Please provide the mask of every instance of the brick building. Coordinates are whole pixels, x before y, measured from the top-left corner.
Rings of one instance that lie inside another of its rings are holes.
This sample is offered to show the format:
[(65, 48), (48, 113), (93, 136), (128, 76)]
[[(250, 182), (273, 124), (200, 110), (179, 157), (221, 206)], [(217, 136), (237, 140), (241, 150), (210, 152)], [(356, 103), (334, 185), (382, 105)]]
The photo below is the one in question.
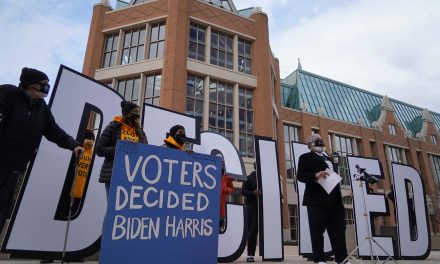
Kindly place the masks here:
[[(269, 136), (278, 141), (279, 161), (284, 196), (283, 213), (285, 240), (297, 240), (296, 220), (297, 200), (290, 147), (291, 140), (304, 142), (311, 133), (320, 132), (331, 152), (338, 151), (343, 159), (348, 154), (379, 158), (386, 169), (384, 178), (389, 179), (388, 162), (395, 161), (410, 164), (420, 171), (424, 178), (430, 206), (431, 232), (438, 232), (438, 202), (440, 170), (440, 148), (438, 142), (440, 123), (440, 115), (429, 111), (378, 95), (304, 71), (300, 68), (283, 80), (280, 79), (278, 59), (273, 56), (269, 43), (268, 16), (260, 8), (236, 9), (232, 0), (139, 0), (126, 3), (119, 1), (115, 10), (105, 0), (94, 6), (83, 69), (83, 73), (114, 88), (127, 100), (137, 103), (145, 102), (194, 116), (200, 120), (201, 129), (220, 133), (233, 142), (244, 158), (247, 169), (251, 170), (254, 157), (254, 135)], [(346, 177), (343, 184), (347, 223), (353, 223), (350, 189)], [(378, 219), (378, 225), (393, 225), (392, 216)], [(390, 188), (387, 180), (376, 188), (380, 193)], [(343, 161), (340, 170), (347, 172)], [(331, 100), (330, 94), (340, 101)], [(240, 188), (240, 183), (236, 181), (236, 187)]]

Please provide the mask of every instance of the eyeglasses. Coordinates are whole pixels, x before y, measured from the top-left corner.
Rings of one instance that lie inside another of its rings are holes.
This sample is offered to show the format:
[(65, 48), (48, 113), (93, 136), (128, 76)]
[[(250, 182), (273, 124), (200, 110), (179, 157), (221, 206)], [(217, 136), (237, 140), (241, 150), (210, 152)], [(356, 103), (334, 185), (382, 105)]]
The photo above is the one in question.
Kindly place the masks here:
[[(39, 85), (39, 91), (43, 93), (48, 94), (50, 89), (50, 85), (45, 83), (35, 83)], [(38, 90), (37, 88), (36, 90)]]
[(130, 113), (131, 116), (136, 119), (141, 117), (140, 116), (140, 115), (135, 113)]

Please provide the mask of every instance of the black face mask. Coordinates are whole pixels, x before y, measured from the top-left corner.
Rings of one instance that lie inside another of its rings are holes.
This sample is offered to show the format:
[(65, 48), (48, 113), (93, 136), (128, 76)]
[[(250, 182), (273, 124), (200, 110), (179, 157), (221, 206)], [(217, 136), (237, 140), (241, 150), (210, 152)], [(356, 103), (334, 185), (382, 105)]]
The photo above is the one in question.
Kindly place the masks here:
[(136, 114), (130, 114), (127, 119), (128, 119), (128, 120), (132, 125), (136, 124), (136, 121), (140, 116)]
[(177, 143), (181, 145), (183, 145), (186, 139), (186, 134), (176, 134), (174, 138)]

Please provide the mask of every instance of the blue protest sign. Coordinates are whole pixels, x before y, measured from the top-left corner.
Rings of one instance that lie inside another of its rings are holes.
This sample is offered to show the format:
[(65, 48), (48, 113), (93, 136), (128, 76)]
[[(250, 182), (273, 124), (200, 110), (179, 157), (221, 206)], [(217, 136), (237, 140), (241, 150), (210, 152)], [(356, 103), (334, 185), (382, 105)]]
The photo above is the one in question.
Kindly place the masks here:
[(119, 141), (117, 145), (109, 197), (107, 213), (104, 222), (100, 256), (100, 263), (106, 264), (121, 263), (164, 263), (168, 264), (177, 263), (217, 263), (219, 215), (219, 205), (221, 178), (221, 158), (195, 153), (189, 154), (183, 151), (148, 145)]

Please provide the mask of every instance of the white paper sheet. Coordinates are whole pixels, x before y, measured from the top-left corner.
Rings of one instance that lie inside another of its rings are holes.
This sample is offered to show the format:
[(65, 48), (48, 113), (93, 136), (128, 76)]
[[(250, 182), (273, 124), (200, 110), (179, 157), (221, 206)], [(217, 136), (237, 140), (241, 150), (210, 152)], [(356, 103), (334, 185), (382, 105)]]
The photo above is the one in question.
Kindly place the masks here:
[(326, 178), (320, 177), (317, 182), (321, 185), (328, 194), (332, 193), (331, 192), (342, 179), (338, 174), (333, 171), (329, 169), (325, 170), (330, 174)]

